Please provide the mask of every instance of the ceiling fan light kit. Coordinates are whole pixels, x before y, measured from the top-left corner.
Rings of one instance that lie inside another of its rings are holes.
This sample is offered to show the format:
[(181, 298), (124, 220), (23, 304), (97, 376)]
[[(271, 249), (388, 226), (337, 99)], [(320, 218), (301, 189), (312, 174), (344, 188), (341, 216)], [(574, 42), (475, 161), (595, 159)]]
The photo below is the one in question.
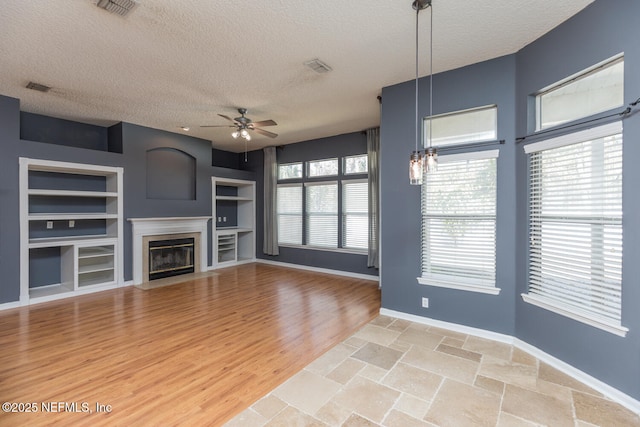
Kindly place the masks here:
[(233, 123), (230, 125), (206, 125), (200, 127), (231, 127), (236, 129), (231, 134), (232, 138), (235, 139), (241, 138), (246, 141), (250, 141), (252, 137), (250, 131), (272, 138), (279, 136), (272, 132), (267, 131), (260, 128), (267, 126), (277, 126), (276, 122), (270, 119), (256, 122), (245, 116), (247, 109), (243, 108), (239, 108), (237, 109), (241, 116), (233, 119), (223, 114), (217, 114), (221, 117)]

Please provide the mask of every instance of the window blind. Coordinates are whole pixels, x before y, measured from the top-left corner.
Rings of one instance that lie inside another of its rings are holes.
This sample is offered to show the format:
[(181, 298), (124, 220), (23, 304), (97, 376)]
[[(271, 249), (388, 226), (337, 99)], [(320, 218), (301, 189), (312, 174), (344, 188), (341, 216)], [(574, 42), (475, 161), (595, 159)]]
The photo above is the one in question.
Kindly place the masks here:
[(459, 155), (441, 156), (437, 172), (425, 174), (425, 182), (422, 188), (422, 276), (419, 281), (424, 284), (473, 290), (475, 288), (495, 288), (496, 252), (495, 232), (496, 228), (496, 161), (498, 149)]
[(342, 195), (343, 201), (342, 205), (343, 213), (342, 217), (343, 225), (343, 248), (366, 250), (368, 246), (368, 184), (366, 180), (351, 180), (349, 181), (343, 181), (342, 190)]
[(302, 184), (279, 184), (277, 187), (277, 207), (278, 229), (278, 244), (287, 244), (302, 245), (302, 203)]
[(306, 244), (310, 246), (337, 248), (338, 242), (338, 186), (337, 182), (323, 182), (319, 183), (305, 183), (306, 199)]
[(622, 131), (620, 122), (573, 134), (570, 138), (558, 138), (527, 146), (530, 168), (530, 210), (529, 293), (547, 303), (581, 316), (619, 326), (621, 322), (622, 228)]

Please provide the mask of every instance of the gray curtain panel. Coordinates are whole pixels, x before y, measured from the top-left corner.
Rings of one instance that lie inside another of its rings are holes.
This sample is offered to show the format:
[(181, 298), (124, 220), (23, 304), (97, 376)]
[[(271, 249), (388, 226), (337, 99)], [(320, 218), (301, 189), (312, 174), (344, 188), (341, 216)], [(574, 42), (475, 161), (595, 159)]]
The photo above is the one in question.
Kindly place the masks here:
[(263, 254), (275, 256), (279, 255), (278, 238), (277, 209), (277, 170), (276, 147), (267, 147), (263, 149), (264, 153), (264, 227)]
[(380, 132), (380, 128), (373, 128), (366, 131), (367, 141), (368, 167), (368, 200), (369, 204), (368, 208), (369, 220), (368, 253), (368, 266), (371, 267), (379, 268), (379, 160)]

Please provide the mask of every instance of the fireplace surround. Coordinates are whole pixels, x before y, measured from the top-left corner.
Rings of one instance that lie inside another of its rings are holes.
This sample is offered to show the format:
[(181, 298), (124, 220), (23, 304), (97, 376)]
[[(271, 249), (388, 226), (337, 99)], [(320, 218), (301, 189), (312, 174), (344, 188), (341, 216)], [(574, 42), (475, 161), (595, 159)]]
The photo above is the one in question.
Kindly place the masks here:
[(137, 285), (149, 281), (149, 242), (162, 240), (194, 238), (193, 253), (193, 272), (207, 272), (207, 223), (212, 217), (165, 217), (163, 218), (129, 218), (128, 221), (132, 223), (133, 257), (133, 284)]

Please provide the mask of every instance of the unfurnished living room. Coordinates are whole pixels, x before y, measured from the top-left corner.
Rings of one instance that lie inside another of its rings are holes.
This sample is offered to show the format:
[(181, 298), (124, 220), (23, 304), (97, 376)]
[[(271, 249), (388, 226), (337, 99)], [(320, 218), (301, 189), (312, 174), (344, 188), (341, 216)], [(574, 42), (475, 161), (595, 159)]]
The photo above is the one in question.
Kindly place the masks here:
[(2, 426), (414, 426), (640, 426), (640, 196), (635, 186), (640, 180), (640, 46), (633, 35), (640, 9), (636, 0), (424, 0), (382, 1), (110, 0), (38, 1), (4, 0), (0, 5), (0, 421)]

